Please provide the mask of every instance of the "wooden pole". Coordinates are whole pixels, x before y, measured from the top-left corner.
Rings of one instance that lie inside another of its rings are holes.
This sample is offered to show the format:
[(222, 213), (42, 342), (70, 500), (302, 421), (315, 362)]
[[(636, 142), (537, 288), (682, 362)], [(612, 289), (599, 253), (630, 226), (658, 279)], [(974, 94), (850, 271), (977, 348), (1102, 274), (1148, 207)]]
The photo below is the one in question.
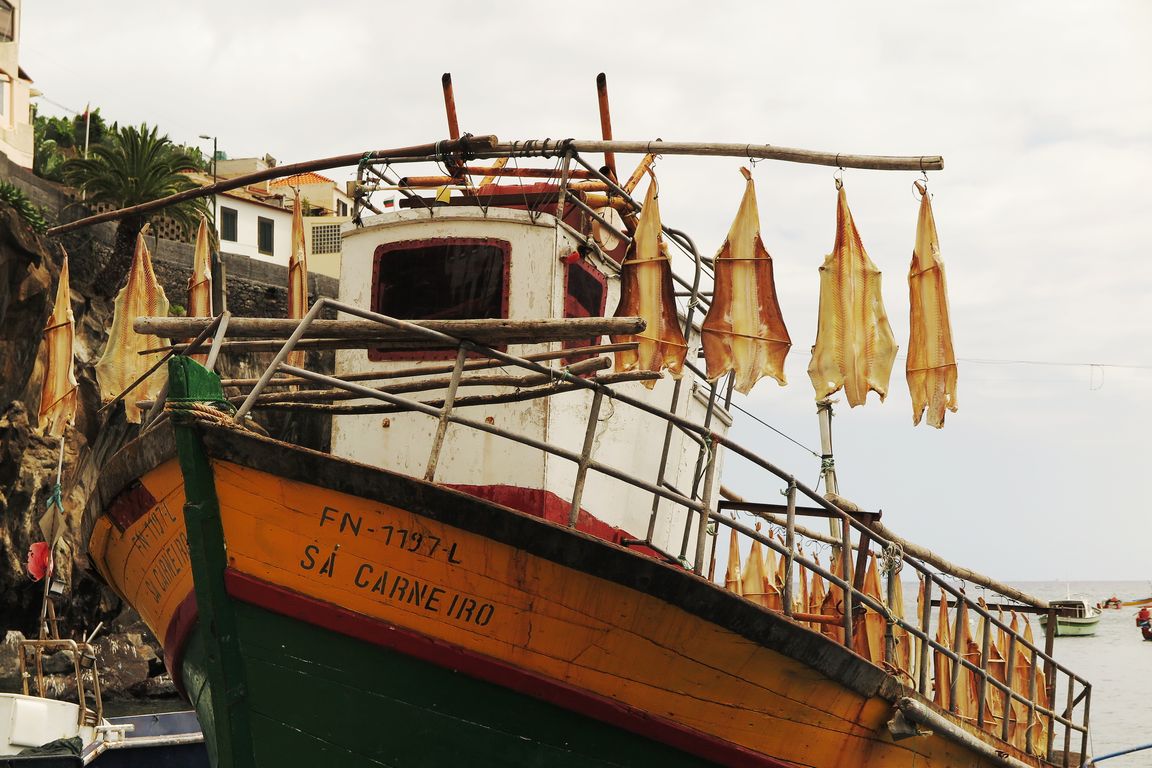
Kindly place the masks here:
[[(609, 102), (607, 89), (606, 74), (602, 72), (597, 75), (597, 91), (602, 138), (607, 142), (612, 142), (612, 132)], [(613, 178), (618, 178), (615, 155), (611, 149), (604, 149), (605, 164), (609, 169)]]
[[(593, 317), (537, 320), (481, 319), (453, 320), (413, 320), (413, 324), (429, 330), (486, 344), (531, 343), (584, 338), (605, 335), (634, 335), (646, 329), (646, 322), (640, 317), (622, 318)], [(412, 333), (367, 320), (330, 320), (318, 319), (311, 322), (302, 338), (350, 339), (388, 341), (420, 341)], [(184, 338), (197, 335), (213, 322), (214, 318), (178, 317), (137, 317), (133, 324), (135, 332), (169, 338)], [(233, 338), (287, 338), (301, 322), (296, 319), (234, 317), (229, 326), (229, 336)]]
[[(470, 137), (393, 149), (372, 150), (283, 165), (241, 176), (220, 180), (212, 184), (184, 191), (145, 203), (91, 216), (66, 224), (53, 227), (46, 231), (47, 236), (57, 236), (66, 232), (107, 221), (117, 220), (129, 215), (148, 213), (188, 200), (214, 195), (263, 181), (305, 173), (386, 160), (424, 160), (457, 153), (470, 156), (476, 155), (475, 150), (483, 148), (488, 153), (498, 142), (494, 135)], [(497, 155), (484, 155), (491, 158)]]
[(381, 161), (406, 162), (429, 160), (456, 153), (471, 158), (552, 156), (567, 149), (577, 152), (741, 157), (857, 169), (926, 171), (943, 169), (943, 158), (937, 155), (907, 156), (879, 156), (837, 153), (755, 144), (645, 141), (565, 140), (537, 140), (501, 142), (493, 135), (483, 135), (394, 149), (371, 150), (285, 165), (220, 181), (138, 205), (94, 215), (48, 229), (46, 235), (54, 236), (102, 222), (116, 220), (129, 215), (148, 213), (184, 201), (217, 194), (259, 182), (304, 173)]

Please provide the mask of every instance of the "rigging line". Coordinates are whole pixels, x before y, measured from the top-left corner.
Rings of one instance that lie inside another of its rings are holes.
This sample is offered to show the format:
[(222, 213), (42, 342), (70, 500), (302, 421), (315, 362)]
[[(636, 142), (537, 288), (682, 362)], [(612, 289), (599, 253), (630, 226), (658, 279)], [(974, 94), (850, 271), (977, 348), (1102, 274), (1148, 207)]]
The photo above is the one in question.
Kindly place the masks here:
[(755, 415), (742, 407), (735, 402), (731, 402), (731, 406), (742, 413), (803, 449), (817, 458), (821, 458), (821, 454), (806, 446), (790, 436)]
[(1110, 363), (1043, 361), (1011, 359), (1005, 360), (1001, 359), (957, 358), (957, 362), (964, 362), (976, 364), (1050, 366), (1059, 367), (1089, 367), (1146, 370), (1152, 370), (1152, 364), (1130, 364)]

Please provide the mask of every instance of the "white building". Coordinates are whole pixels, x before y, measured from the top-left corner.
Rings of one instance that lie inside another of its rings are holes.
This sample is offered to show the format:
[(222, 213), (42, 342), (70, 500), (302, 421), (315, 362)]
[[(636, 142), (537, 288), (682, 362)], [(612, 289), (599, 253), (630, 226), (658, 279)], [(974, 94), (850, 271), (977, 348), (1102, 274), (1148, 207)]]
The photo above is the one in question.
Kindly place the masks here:
[(33, 164), (34, 140), (31, 116), (31, 80), (19, 65), (20, 0), (0, 0), (0, 152), (22, 167), (31, 168)]

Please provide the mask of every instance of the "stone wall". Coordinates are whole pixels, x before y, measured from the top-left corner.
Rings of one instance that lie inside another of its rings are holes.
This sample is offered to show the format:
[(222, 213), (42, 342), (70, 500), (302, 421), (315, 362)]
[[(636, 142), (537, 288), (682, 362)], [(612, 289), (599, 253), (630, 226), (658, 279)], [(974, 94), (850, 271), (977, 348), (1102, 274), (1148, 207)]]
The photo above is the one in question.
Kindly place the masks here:
[[(287, 267), (234, 254), (223, 253), (228, 295), (228, 309), (236, 316), (269, 317), (285, 317), (287, 313)], [(91, 214), (92, 210), (80, 201), (70, 188), (42, 179), (0, 155), (0, 177), (24, 191), (31, 201), (42, 208), (51, 224), (70, 222)], [(191, 243), (160, 237), (150, 237), (148, 243), (152, 252), (155, 271), (172, 305), (186, 306), (188, 281), (191, 275), (193, 247)], [(94, 274), (111, 248), (115, 227), (113, 223), (105, 223), (64, 235), (60, 239), (71, 256), (74, 280), (82, 284)], [(336, 298), (339, 292), (339, 280), (315, 273), (309, 277), (310, 302), (321, 296)]]

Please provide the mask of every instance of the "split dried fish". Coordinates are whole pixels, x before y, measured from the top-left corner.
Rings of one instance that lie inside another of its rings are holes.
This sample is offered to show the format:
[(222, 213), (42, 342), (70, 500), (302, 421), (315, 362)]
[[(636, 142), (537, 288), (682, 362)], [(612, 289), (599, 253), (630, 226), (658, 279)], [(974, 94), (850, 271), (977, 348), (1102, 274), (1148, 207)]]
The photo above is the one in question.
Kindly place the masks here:
[[(113, 320), (104, 354), (96, 366), (96, 373), (102, 399), (105, 403), (118, 396), (149, 367), (151, 360), (138, 352), (155, 345), (154, 337), (136, 332), (132, 327), (136, 316), (168, 316), (169, 302), (153, 271), (150, 254), (142, 232), (138, 237), (128, 280), (115, 299)], [(141, 414), (132, 401), (155, 399), (165, 382), (165, 372), (161, 369), (153, 373), (133, 390), (126, 412), (127, 419), (135, 424), (140, 422)]]
[(957, 408), (957, 367), (952, 343), (945, 275), (929, 195), (925, 193), (921, 199), (917, 227), (916, 242), (908, 278), (910, 291), (910, 335), (906, 367), (906, 375), (912, 401), (914, 423), (919, 424), (926, 410), (928, 425), (938, 428), (943, 427), (946, 409), (955, 412)]
[(77, 382), (74, 371), (74, 314), (71, 307), (70, 284), (68, 259), (66, 254), (62, 263), (54, 306), (45, 330), (44, 345), (47, 351), (46, 369), (42, 385), (38, 421), (46, 435), (61, 436), (67, 424), (72, 423), (77, 405)]
[(808, 371), (819, 401), (843, 388), (851, 407), (864, 404), (869, 390), (877, 392), (882, 402), (885, 398), (897, 349), (881, 296), (881, 273), (866, 253), (848, 207), (845, 190), (841, 188), (838, 195), (837, 232), (834, 247), (820, 268), (821, 283), (817, 337)]
[(734, 372), (734, 389), (746, 395), (762, 377), (771, 376), (782, 386), (786, 384), (784, 361), (791, 346), (790, 338), (782, 317), (775, 289), (772, 260), (761, 238), (754, 183), (749, 170), (740, 168), (746, 179), (745, 191), (737, 214), (726, 239), (715, 257), (715, 278), (713, 299), (702, 325), (702, 339), (708, 378), (714, 380), (725, 373)]
[[(675, 378), (681, 377), (687, 347), (676, 311), (669, 255), (661, 234), (661, 224), (654, 176), (646, 197), (635, 236), (622, 267), (620, 300), (614, 314), (617, 318), (639, 316), (645, 320), (647, 329), (639, 335), (612, 336), (614, 343), (638, 341), (637, 349), (616, 352), (616, 371), (658, 371), (666, 367)], [(647, 381), (643, 384), (651, 390), (655, 381)]]

